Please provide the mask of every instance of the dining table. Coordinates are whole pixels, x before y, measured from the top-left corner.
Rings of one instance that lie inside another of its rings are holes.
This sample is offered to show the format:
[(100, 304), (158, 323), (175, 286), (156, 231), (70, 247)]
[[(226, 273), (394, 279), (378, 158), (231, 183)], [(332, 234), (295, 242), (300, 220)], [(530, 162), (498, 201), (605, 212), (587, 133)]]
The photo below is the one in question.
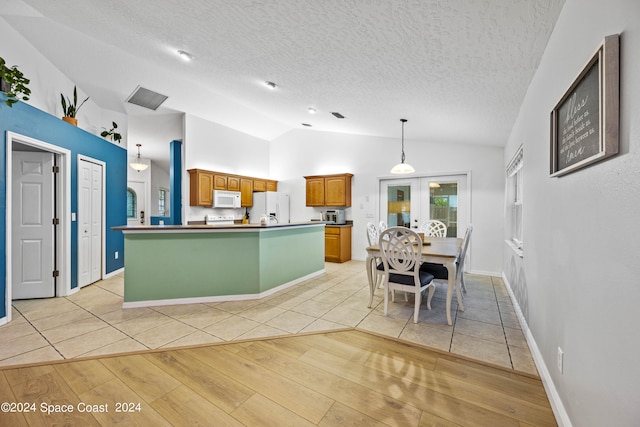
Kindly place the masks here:
[[(460, 286), (455, 283), (457, 277), (456, 272), (457, 265), (456, 261), (460, 253), (462, 239), (453, 237), (427, 237), (423, 243), (421, 254), (421, 261), (426, 262), (440, 264), (446, 267), (448, 272), (446, 306), (446, 312), (448, 325), (452, 326), (451, 313), (451, 304), (454, 288), (457, 294), (458, 305), (461, 311), (465, 311), (460, 291)], [(366, 264), (367, 273), (370, 289), (370, 300), (369, 307), (372, 306), (376, 283), (377, 265), (376, 260), (382, 256), (379, 245), (374, 245), (366, 248), (367, 253)]]

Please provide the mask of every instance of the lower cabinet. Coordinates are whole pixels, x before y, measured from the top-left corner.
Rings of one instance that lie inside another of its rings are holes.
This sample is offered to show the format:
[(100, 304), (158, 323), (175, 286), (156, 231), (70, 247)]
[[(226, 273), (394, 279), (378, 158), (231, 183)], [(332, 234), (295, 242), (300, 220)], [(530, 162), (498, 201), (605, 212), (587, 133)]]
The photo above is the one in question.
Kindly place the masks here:
[(325, 228), (325, 261), (342, 263), (351, 259), (351, 234), (352, 226), (333, 226), (327, 225)]

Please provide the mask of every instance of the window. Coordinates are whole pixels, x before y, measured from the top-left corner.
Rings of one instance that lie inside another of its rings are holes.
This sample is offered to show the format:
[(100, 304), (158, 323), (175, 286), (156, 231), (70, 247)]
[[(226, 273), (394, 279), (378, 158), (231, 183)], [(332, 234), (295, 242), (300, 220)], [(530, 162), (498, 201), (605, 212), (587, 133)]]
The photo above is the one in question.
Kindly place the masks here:
[(137, 218), (136, 214), (137, 210), (137, 198), (136, 194), (134, 190), (130, 188), (127, 188), (127, 219), (133, 219)]
[(518, 150), (509, 164), (506, 171), (507, 179), (507, 215), (509, 230), (509, 237), (507, 241), (521, 257), (523, 254), (523, 228), (522, 223), (523, 201), (523, 179), (522, 175), (523, 159), (523, 149), (522, 145)]
[(158, 198), (159, 208), (159, 216), (167, 216), (166, 213), (166, 203), (168, 192), (168, 190), (163, 188), (159, 188)]

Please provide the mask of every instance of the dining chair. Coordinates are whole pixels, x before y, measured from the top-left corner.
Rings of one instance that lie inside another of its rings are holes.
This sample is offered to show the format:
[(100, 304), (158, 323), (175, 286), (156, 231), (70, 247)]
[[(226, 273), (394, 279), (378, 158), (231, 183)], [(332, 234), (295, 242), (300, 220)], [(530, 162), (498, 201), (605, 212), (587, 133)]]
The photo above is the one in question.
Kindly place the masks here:
[(380, 220), (378, 228), (379, 233), (381, 233), (387, 229), (388, 228), (386, 222)]
[(421, 225), (419, 230), (426, 236), (437, 237), (446, 237), (447, 233), (447, 226), (442, 222), (438, 220), (431, 220), (426, 222)]
[[(373, 222), (367, 222), (367, 235), (369, 246), (373, 246), (378, 244), (379, 238), (379, 234), (378, 227)], [(382, 286), (382, 281), (384, 274), (384, 270), (381, 257), (375, 257), (375, 288)]]
[(435, 288), (433, 275), (420, 269), (422, 246), (422, 242), (418, 234), (414, 231), (405, 227), (391, 227), (380, 233), (379, 244), (385, 273), (384, 280), (384, 313), (387, 317), (389, 293), (392, 292), (392, 301), (395, 301), (395, 290), (414, 294), (414, 323), (418, 323), (419, 310), (422, 299), (422, 292), (428, 288), (427, 308), (431, 310), (431, 301)]
[[(459, 290), (462, 289), (466, 294), (466, 287), (464, 281), (464, 264), (466, 257), (473, 228), (470, 224), (467, 229), (455, 261), (456, 267), (456, 276), (454, 281), (456, 288), (456, 295), (459, 301), (463, 298)], [(445, 281), (448, 280), (448, 269), (443, 265), (434, 263), (424, 262), (420, 267), (421, 270), (433, 275), (436, 280), (441, 280)], [(460, 287), (458, 287), (458, 283), (460, 283)]]

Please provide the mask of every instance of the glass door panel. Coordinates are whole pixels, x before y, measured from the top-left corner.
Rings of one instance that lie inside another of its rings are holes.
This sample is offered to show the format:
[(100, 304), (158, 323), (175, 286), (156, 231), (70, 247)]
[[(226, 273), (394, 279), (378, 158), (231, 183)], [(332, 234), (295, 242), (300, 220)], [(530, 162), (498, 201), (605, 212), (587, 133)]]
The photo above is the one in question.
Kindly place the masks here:
[(381, 181), (381, 195), (380, 218), (386, 223), (388, 227), (400, 226), (417, 228), (418, 224), (419, 202), (418, 179), (410, 179), (408, 180), (395, 180)]
[(469, 219), (470, 205), (469, 195), (467, 189), (467, 175), (450, 175), (446, 176), (437, 176), (420, 178), (421, 194), (421, 203), (420, 208), (421, 224), (430, 220), (438, 220), (444, 223), (447, 227), (447, 237), (463, 237), (467, 227)]

